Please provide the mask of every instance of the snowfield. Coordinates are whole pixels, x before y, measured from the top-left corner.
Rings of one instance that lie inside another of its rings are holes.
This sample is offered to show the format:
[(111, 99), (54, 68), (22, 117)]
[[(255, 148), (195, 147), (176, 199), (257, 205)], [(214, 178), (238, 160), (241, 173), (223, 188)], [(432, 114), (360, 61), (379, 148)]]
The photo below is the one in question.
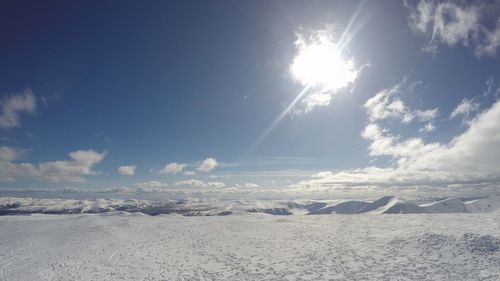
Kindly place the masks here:
[[(500, 211), (484, 213), (395, 214), (385, 215), (370, 213), (351, 215), (302, 215), (280, 216), (247, 212), (225, 216), (183, 216), (175, 214), (149, 216), (141, 213), (111, 212), (97, 214), (0, 216), (0, 280), (267, 280), (500, 280)], [(486, 208), (490, 204), (482, 203), (474, 206)], [(457, 202), (450, 202), (455, 209)], [(392, 206), (402, 203), (397, 200)]]

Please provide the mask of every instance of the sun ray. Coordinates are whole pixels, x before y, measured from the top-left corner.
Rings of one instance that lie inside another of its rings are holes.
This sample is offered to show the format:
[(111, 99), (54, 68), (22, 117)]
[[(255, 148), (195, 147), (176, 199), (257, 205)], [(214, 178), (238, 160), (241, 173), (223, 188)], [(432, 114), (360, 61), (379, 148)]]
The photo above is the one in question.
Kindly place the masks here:
[(355, 34), (360, 28), (359, 25), (356, 29), (356, 32), (352, 32), (351, 29), (359, 14), (361, 10), (365, 3), (365, 1), (361, 1), (356, 9), (344, 31), (338, 41), (339, 50), (341, 53), (353, 38)]
[(298, 101), (300, 101), (311, 87), (311, 85), (306, 85), (303, 89), (281, 113), (271, 124), (257, 139), (251, 147), (250, 146), (249, 152), (253, 151), (271, 132), (292, 109)]
[[(334, 42), (331, 30), (327, 29), (313, 32), (311, 38), (300, 34), (297, 35), (298, 39), (295, 43), (297, 52), (290, 67), (290, 72), (293, 78), (298, 82), (303, 85), (303, 89), (260, 136), (256, 140), (249, 149), (247, 154), (254, 150), (272, 131), (293, 108), (301, 100), (308, 94), (309, 90), (314, 88), (315, 93), (328, 94), (328, 102), (321, 102), (321, 105), (329, 104), (330, 98), (333, 93), (353, 82), (357, 77), (359, 70), (355, 68), (353, 61), (350, 59), (345, 59), (342, 54), (344, 50), (354, 36), (351, 30), (359, 15), (365, 1), (360, 2), (339, 39)], [(313, 103), (310, 107), (315, 107), (318, 103)], [(360, 28), (355, 28), (357, 32)]]

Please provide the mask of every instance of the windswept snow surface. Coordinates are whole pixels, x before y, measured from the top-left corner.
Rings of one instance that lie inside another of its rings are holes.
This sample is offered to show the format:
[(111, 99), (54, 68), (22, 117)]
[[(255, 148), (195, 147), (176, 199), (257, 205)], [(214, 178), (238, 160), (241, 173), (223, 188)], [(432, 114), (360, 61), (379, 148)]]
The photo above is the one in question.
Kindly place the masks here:
[(105, 199), (79, 200), (0, 197), (0, 281), (13, 280), (500, 280), (500, 196), (469, 199), (465, 198), (448, 198), (421, 203), (392, 196), (386, 196), (374, 201), (297, 200), (225, 201), (205, 199), (167, 200)]
[(500, 213), (496, 211), (487, 213), (410, 214), (378, 215), (371, 213), (361, 215), (279, 216), (247, 212), (228, 216), (184, 216), (173, 214), (168, 215), (148, 216), (141, 213), (111, 212), (101, 214), (6, 216), (0, 217), (0, 280), (255, 280), (500, 280)]

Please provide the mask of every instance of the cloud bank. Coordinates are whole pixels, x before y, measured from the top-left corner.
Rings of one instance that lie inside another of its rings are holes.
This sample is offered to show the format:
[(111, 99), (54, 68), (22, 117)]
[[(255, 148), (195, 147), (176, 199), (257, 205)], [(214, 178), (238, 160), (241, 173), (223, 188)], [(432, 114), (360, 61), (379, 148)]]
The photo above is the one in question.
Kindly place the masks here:
[(94, 166), (103, 160), (106, 153), (99, 153), (92, 150), (80, 150), (69, 153), (69, 160), (42, 162), (36, 165), (29, 163), (18, 163), (18, 160), (27, 152), (19, 149), (6, 146), (0, 147), (0, 181), (12, 181), (24, 179), (51, 182), (85, 182), (84, 176), (95, 175), (97, 172), (93, 170)]
[(204, 182), (200, 180), (192, 179), (188, 179), (190, 180), (185, 180), (176, 182), (174, 185), (177, 186), (197, 187), (206, 188), (223, 188), (227, 186), (224, 183), (216, 181), (212, 182)]
[[(369, 155), (376, 157), (389, 157), (392, 164), (388, 167), (371, 167), (341, 171), (334, 171), (318, 173), (310, 180), (300, 182), (298, 186), (302, 187), (326, 189), (378, 186), (387, 187), (442, 187), (459, 186), (464, 184), (473, 185), (497, 185), (500, 181), (500, 167), (497, 162), (500, 157), (500, 113), (500, 101), (496, 101), (488, 108), (479, 113), (467, 124), (467, 129), (447, 143), (427, 142), (423, 139), (418, 137), (405, 138), (399, 135), (393, 134), (389, 128), (375, 121), (390, 117), (401, 121), (406, 120), (404, 106), (393, 106), (396, 98), (389, 102), (379, 102), (374, 108), (372, 101), (365, 104), (370, 122), (362, 132), (362, 136), (370, 141)], [(381, 95), (386, 96), (396, 88), (380, 91), (375, 97)], [(464, 107), (462, 102), (454, 112), (468, 112), (460, 109)]]

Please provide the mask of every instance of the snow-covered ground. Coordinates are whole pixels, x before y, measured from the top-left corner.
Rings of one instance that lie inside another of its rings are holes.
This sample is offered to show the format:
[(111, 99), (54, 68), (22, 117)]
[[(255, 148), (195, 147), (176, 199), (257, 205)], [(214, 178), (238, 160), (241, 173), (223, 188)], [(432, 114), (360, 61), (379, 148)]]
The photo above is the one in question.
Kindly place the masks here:
[(484, 213), (457, 213), (380, 215), (372, 213), (353, 215), (305, 215), (277, 216), (244, 212), (227, 216), (183, 216), (174, 214), (149, 216), (138, 213), (112, 212), (97, 214), (0, 216), (0, 280), (266, 280), (500, 280), (500, 211)]

